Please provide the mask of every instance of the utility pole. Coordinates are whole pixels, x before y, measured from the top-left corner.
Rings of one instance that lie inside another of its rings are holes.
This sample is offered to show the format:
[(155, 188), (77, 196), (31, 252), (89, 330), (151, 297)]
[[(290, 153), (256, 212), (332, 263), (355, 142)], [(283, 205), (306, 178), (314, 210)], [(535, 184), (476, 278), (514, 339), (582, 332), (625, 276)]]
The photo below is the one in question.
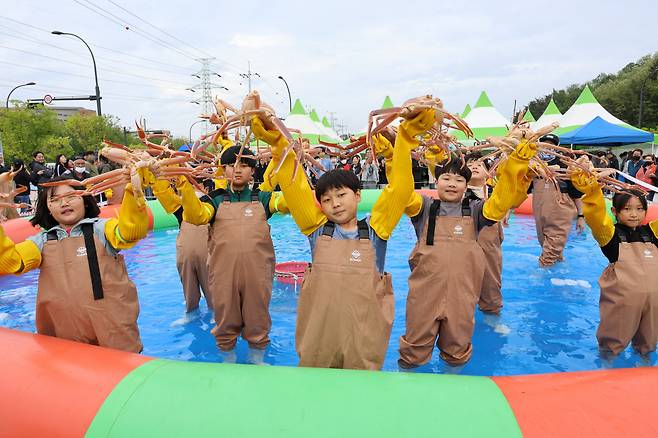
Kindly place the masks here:
[[(211, 114), (214, 110), (212, 96), (212, 87), (228, 90), (229, 89), (212, 81), (212, 76), (216, 76), (221, 78), (221, 75), (211, 70), (210, 65), (215, 58), (200, 58), (196, 60), (202, 64), (201, 70), (191, 75), (201, 80), (200, 82), (188, 88), (188, 91), (196, 92), (197, 90), (201, 90), (201, 97), (190, 102), (202, 105), (202, 114)], [(205, 123), (207, 134), (208, 128), (208, 122)]]
[(327, 113), (330, 115), (329, 121), (331, 126), (334, 131), (336, 131), (336, 127), (335, 123), (336, 119), (334, 116), (336, 113), (331, 111)]
[(252, 72), (250, 68), (250, 61), (248, 61), (248, 69), (246, 74), (241, 72), (240, 76), (243, 78), (247, 79), (248, 87), (248, 92), (251, 93), (252, 89), (251, 84), (251, 80), (252, 76), (261, 77), (257, 72)]

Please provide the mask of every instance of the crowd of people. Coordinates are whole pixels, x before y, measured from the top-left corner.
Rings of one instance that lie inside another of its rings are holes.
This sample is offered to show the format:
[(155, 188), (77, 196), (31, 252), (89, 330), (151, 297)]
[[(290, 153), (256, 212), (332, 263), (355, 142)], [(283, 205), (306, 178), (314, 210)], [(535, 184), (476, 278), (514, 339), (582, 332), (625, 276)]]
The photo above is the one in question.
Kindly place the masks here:
[[(300, 366), (379, 370), (382, 366), (393, 324), (394, 300), (391, 275), (385, 271), (387, 242), (404, 215), (410, 218), (417, 240), (410, 257), (405, 329), (399, 340), (399, 370), (410, 370), (429, 362), (436, 346), (440, 356), (450, 367), (462, 367), (472, 356), (475, 311), (498, 316), (502, 309), (503, 221), (532, 192), (538, 239), (542, 249), (538, 265), (548, 268), (564, 259), (565, 242), (573, 224), (582, 231), (586, 221), (610, 264), (601, 276), (601, 318), (596, 337), (602, 354), (617, 355), (630, 344), (643, 355), (655, 350), (658, 339), (658, 236), (658, 221), (642, 225), (648, 209), (644, 192), (633, 190), (615, 194), (612, 201), (616, 224), (608, 216), (603, 193), (594, 175), (572, 167), (569, 180), (544, 179), (532, 171), (530, 162), (538, 152), (536, 144), (523, 141), (498, 168), (495, 180), (487, 172), (488, 163), (479, 153), (452, 160), (445, 153), (429, 168), (411, 154), (435, 121), (434, 109), (425, 109), (413, 119), (402, 122), (394, 143), (380, 134), (374, 137), (381, 160), (370, 157), (335, 158), (323, 150), (318, 159), (324, 170), (297, 172), (294, 154), (283, 154), (289, 143), (279, 131), (268, 131), (258, 117), (251, 120), (253, 135), (271, 146), (272, 160), (262, 161), (225, 138), (220, 140), (222, 151), (213, 189), (203, 194), (187, 178), (159, 179), (145, 167), (139, 169), (143, 186), (149, 186), (164, 209), (176, 217), (180, 226), (176, 247), (178, 266), (187, 312), (198, 308), (202, 293), (214, 315), (213, 335), (225, 363), (236, 361), (235, 346), (241, 336), (249, 345), (249, 362), (262, 365), (272, 325), (269, 309), (276, 258), (268, 220), (276, 213), (290, 214), (311, 247), (312, 264), (306, 271), (298, 301), (295, 345)], [(38, 151), (25, 171), (26, 182), (62, 181), (59, 185), (41, 188), (32, 223), (43, 230), (21, 243), (11, 242), (0, 225), (0, 274), (21, 274), (40, 267), (36, 320), (38, 333), (134, 352), (143, 350), (136, 319), (139, 312), (137, 293), (118, 251), (130, 248), (147, 235), (148, 217), (142, 192), (126, 185), (118, 218), (100, 219), (96, 199), (78, 192), (83, 177), (100, 173), (104, 166), (90, 153), (70, 160), (58, 156), (54, 170), (45, 164), (44, 155)], [(630, 178), (656, 178), (653, 157), (637, 149), (618, 159), (604, 150), (592, 164), (601, 167), (619, 166)], [(384, 176), (386, 182), (370, 214), (360, 221), (357, 216), (362, 187), (377, 187)], [(435, 184), (435, 196), (421, 195), (414, 187)], [(548, 133), (539, 141), (559, 145), (559, 137)], [(74, 275), (64, 275), (59, 267), (63, 261)], [(550, 165), (563, 165), (551, 156), (542, 158)]]

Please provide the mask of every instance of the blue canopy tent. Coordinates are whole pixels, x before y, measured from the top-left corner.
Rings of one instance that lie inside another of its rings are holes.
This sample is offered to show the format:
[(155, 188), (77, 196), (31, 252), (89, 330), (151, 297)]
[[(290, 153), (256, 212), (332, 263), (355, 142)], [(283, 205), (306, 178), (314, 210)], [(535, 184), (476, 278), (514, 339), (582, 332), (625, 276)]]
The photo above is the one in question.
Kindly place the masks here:
[(561, 144), (601, 145), (612, 144), (629, 144), (649, 142), (653, 142), (654, 138), (653, 133), (640, 130), (635, 128), (616, 125), (605, 120), (598, 116), (588, 123), (575, 130), (561, 136), (560, 141)]

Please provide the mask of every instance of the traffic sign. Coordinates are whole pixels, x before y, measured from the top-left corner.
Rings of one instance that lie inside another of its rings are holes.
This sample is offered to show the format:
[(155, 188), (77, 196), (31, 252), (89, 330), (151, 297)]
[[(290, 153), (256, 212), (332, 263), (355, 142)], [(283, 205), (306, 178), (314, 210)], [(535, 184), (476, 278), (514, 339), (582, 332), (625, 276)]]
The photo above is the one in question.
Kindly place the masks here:
[(53, 100), (53, 97), (50, 95), (45, 95), (43, 99), (43, 102), (46, 104), (51, 104)]

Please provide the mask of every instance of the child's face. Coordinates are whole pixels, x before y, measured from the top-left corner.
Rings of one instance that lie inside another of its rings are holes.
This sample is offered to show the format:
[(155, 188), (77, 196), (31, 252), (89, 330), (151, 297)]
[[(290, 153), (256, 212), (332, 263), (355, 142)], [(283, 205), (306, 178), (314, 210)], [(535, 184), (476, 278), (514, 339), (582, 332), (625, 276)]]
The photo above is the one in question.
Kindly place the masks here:
[[(82, 220), (85, 215), (84, 201), (82, 197), (74, 195), (75, 190), (72, 186), (54, 186), (50, 192), (47, 199), (47, 205), (50, 212), (53, 217), (61, 226), (66, 227), (73, 226)], [(65, 196), (55, 200), (51, 200), (55, 197), (59, 197), (63, 195)]]
[(452, 173), (444, 173), (438, 177), (436, 184), (438, 196), (441, 201), (450, 202), (460, 202), (462, 199), (467, 187), (467, 181), (463, 176)]
[(613, 206), (612, 211), (620, 224), (633, 228), (641, 225), (644, 220), (646, 215), (646, 211), (642, 205), (638, 197), (632, 196), (623, 208), (621, 208), (618, 212)]
[(238, 188), (242, 188), (246, 186), (250, 183), (253, 178), (253, 168), (246, 164), (240, 161), (232, 165), (223, 165), (226, 179), (230, 181), (233, 177), (233, 186)]
[(358, 205), (361, 199), (360, 191), (355, 192), (346, 187), (328, 189), (320, 198), (320, 204), (322, 212), (326, 215), (329, 220), (339, 225), (345, 224), (356, 217)]
[(470, 169), (472, 174), (470, 183), (474, 184), (479, 183), (483, 183), (486, 179), (486, 171), (481, 161), (477, 160), (472, 160), (467, 163), (467, 167)]

